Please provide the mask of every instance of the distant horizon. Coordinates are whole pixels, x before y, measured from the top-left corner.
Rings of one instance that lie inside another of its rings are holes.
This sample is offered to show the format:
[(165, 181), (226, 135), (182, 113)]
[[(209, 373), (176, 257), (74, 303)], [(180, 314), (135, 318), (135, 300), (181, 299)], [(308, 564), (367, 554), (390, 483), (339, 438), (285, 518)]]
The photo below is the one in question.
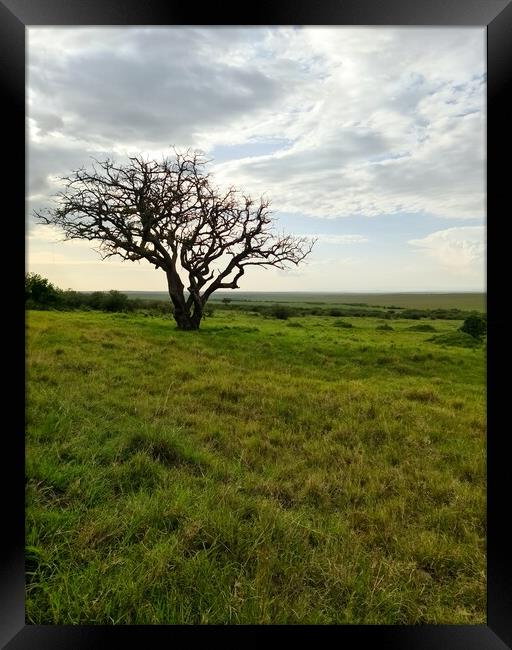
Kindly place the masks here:
[[(401, 290), (362, 290), (358, 291), (346, 290), (281, 290), (277, 291), (257, 290), (246, 290), (241, 289), (237, 290), (220, 290), (214, 293), (213, 296), (217, 294), (232, 294), (249, 293), (254, 294), (258, 293), (273, 294), (350, 294), (361, 295), (365, 294), (369, 295), (374, 294), (404, 294), (408, 295), (421, 294), (487, 294), (486, 290), (423, 290), (413, 291), (409, 290), (405, 291)], [(117, 291), (124, 293), (160, 293), (167, 294), (168, 292), (164, 290), (145, 290), (117, 289)], [(90, 289), (88, 290), (78, 290), (79, 292), (88, 293), (99, 291), (109, 291), (98, 289)]]

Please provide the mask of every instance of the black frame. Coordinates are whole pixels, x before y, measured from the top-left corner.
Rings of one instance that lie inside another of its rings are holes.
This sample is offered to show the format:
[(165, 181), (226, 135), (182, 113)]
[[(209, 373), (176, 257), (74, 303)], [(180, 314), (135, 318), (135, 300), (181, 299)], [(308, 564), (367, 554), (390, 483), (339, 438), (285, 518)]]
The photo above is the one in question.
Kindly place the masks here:
[[(20, 242), (25, 240), (25, 224), (19, 215), (25, 213), (25, 145), (25, 27), (34, 25), (187, 25), (200, 24), (223, 25), (377, 25), (474, 26), (487, 27), (488, 50), (487, 107), (488, 134), (487, 190), (488, 234), (487, 276), (489, 352), (487, 388), (489, 436), (487, 449), (488, 521), (487, 541), (488, 571), (487, 625), (459, 626), (336, 626), (331, 631), (335, 638), (348, 646), (365, 643), (393, 649), (502, 650), (512, 646), (512, 572), (508, 561), (509, 540), (505, 532), (506, 506), (499, 501), (510, 486), (505, 447), (508, 429), (500, 426), (500, 413), (505, 416), (504, 405), (506, 368), (502, 354), (508, 349), (505, 339), (506, 318), (499, 312), (500, 261), (505, 259), (505, 238), (499, 236), (499, 217), (507, 218), (505, 189), (510, 181), (510, 159), (512, 141), (507, 122), (511, 111), (504, 94), (511, 85), (512, 55), (512, 5), (511, 0), (327, 0), (321, 3), (309, 3), (305, 0), (281, 0), (272, 4), (261, 1), (244, 7), (213, 3), (194, 11), (191, 4), (154, 0), (0, 0), (0, 86), (4, 91), (4, 135), (12, 136), (14, 146), (4, 152), (4, 197), (12, 200), (12, 218), (7, 242), (12, 242), (13, 229)], [(24, 595), (24, 469), (23, 416), (25, 383), (23, 371), (8, 378), (13, 401), (21, 397), (21, 409), (16, 411), (14, 427), (6, 428), (3, 438), (3, 472), (4, 550), (0, 564), (0, 645), (11, 650), (30, 648), (111, 648), (132, 641), (154, 646), (172, 642), (180, 630), (193, 635), (206, 629), (210, 640), (215, 631), (211, 626), (40, 626), (25, 624)], [(13, 367), (24, 368), (24, 319), (23, 315), (3, 340), (4, 348), (13, 353)], [(18, 248), (8, 283), (21, 302), (24, 267)], [(246, 626), (230, 626), (230, 633), (237, 635)], [(324, 627), (312, 626), (315, 640)], [(499, 151), (506, 152), (504, 163), (500, 162)], [(25, 314), (22, 302), (19, 314)]]

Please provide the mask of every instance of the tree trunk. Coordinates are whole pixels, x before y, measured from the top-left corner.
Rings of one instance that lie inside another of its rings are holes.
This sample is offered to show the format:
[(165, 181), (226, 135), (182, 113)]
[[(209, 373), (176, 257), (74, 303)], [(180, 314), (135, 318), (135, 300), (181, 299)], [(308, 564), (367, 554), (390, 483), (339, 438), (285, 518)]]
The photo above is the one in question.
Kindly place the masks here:
[(184, 330), (198, 330), (199, 328), (202, 317), (202, 312), (198, 313), (196, 309), (191, 315), (185, 310), (177, 309), (175, 305), (173, 315), (179, 329)]
[(192, 312), (187, 308), (184, 293), (184, 287), (177, 273), (171, 271), (167, 273), (169, 293), (173, 306), (173, 315), (177, 325), (178, 329), (185, 330), (198, 330), (202, 319), (203, 313), (202, 305), (196, 302)]

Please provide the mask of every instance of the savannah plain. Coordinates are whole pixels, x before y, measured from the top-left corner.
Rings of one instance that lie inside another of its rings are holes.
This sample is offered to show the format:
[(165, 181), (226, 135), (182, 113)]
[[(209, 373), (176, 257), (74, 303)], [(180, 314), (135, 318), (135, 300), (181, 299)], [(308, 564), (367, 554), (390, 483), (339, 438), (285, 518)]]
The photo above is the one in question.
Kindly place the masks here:
[[(308, 295), (231, 295), (214, 301), (199, 331), (179, 331), (171, 317), (143, 307), (127, 314), (89, 310), (26, 312), (26, 522), (27, 622), (39, 624), (418, 624), (484, 624), (486, 603), (486, 343), (458, 332), (464, 312), (486, 310), (483, 294)], [(461, 309), (457, 318), (439, 318), (434, 309)]]

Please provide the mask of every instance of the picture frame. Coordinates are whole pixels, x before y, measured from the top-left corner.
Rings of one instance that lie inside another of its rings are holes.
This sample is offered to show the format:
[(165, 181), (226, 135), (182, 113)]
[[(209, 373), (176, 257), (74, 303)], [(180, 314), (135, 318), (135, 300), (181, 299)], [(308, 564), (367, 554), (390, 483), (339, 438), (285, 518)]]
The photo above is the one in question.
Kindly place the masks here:
[[(464, 0), (423, 0), (413, 3), (402, 0), (325, 0), (320, 4), (285, 0), (273, 5), (260, 3), (250, 6), (210, 5), (200, 9), (172, 2), (124, 0), (111, 0), (107, 3), (78, 0), (0, 0), (0, 26), (1, 86), (6, 92), (4, 125), (12, 140), (4, 177), (11, 204), (9, 215), (25, 214), (25, 147), (20, 146), (25, 137), (25, 29), (37, 25), (270, 25), (481, 26), (487, 28), (488, 47), (487, 110), (487, 213), (487, 277), (489, 350), (487, 390), (488, 404), (487, 484), (488, 488), (487, 569), (488, 600), (487, 625), (393, 626), (335, 626), (331, 631), (336, 642), (352, 648), (356, 643), (395, 649), (502, 650), (512, 646), (512, 581), (508, 555), (510, 543), (505, 532), (507, 514), (504, 496), (509, 488), (508, 457), (505, 451), (507, 432), (505, 413), (505, 319), (499, 312), (498, 291), (503, 268), (505, 238), (498, 234), (498, 218), (506, 215), (505, 191), (509, 165), (500, 163), (499, 152), (508, 150), (510, 105), (506, 103), (505, 92), (510, 83), (512, 67), (512, 3), (508, 0), (489, 0), (479, 3), (469, 3)], [(4, 483), (4, 549), (1, 566), (0, 644), (8, 650), (31, 648), (92, 648), (115, 647), (130, 641), (153, 647), (174, 642), (178, 631), (193, 636), (206, 632), (210, 640), (220, 626), (187, 627), (183, 626), (40, 626), (25, 624), (24, 595), (24, 446), (23, 442), (25, 377), (24, 372), (24, 323), (10, 318), (10, 329), (4, 343), (12, 355), (9, 367), (19, 371), (9, 379), (9, 411), (11, 400), (18, 404), (12, 424), (5, 429), (2, 479)], [(16, 216), (11, 227), (16, 241), (24, 241), (24, 220)], [(236, 636), (247, 631), (256, 639), (260, 633), (254, 626), (231, 626), (227, 632)], [(13, 270), (21, 265), (22, 254), (15, 248)], [(16, 279), (10, 288), (16, 297), (22, 294), (17, 285), (17, 273), (12, 272)], [(289, 633), (288, 626), (271, 626), (270, 635), (279, 627), (284, 635)], [(315, 635), (326, 630), (315, 627), (312, 631)]]

